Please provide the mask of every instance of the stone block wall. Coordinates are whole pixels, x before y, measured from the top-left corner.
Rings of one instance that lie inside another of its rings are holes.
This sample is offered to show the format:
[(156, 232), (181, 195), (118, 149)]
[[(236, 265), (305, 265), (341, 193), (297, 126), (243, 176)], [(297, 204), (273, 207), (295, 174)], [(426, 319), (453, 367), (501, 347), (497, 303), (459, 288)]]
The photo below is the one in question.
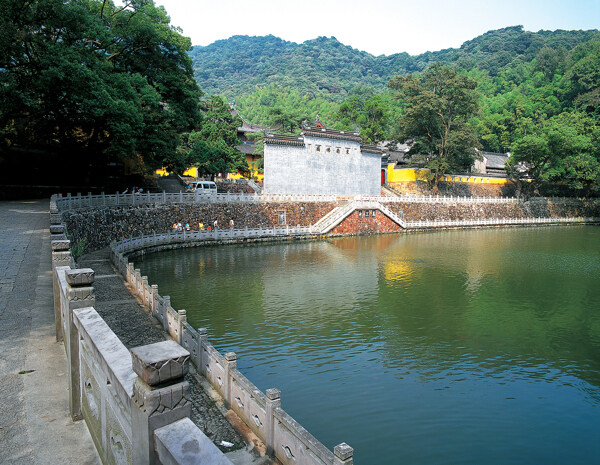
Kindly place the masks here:
[(246, 228), (271, 227), (279, 225), (279, 212), (285, 212), (285, 225), (296, 226), (307, 226), (315, 223), (322, 217), (337, 206), (336, 202), (276, 202), (213, 204), (179, 204), (155, 206), (138, 206), (108, 207), (64, 212), (63, 218), (68, 230), (71, 241), (75, 244), (85, 239), (85, 250), (90, 251), (105, 247), (113, 240), (140, 236), (144, 234), (171, 232), (173, 223), (189, 224), (192, 230), (199, 230), (199, 223), (203, 223), (205, 230), (217, 220), (219, 229), (229, 228), (229, 222), (233, 218), (235, 228)]
[[(332, 234), (348, 235), (355, 234), (377, 234), (393, 232), (400, 232), (402, 228), (379, 210), (360, 210), (354, 212), (347, 217), (330, 232)], [(365, 215), (368, 211), (368, 216)]]
[(506, 219), (554, 217), (600, 217), (600, 203), (593, 200), (572, 200), (552, 202), (553, 201), (545, 200), (533, 200), (521, 203), (461, 203), (457, 202), (451, 203), (438, 203), (422, 202), (418, 203), (406, 202), (399, 202), (389, 203), (388, 207), (397, 214), (402, 215), (406, 221), (433, 220), (459, 220), (504, 218)]
[[(170, 232), (174, 223), (189, 224), (191, 231), (197, 231), (201, 222), (206, 229), (217, 221), (218, 229), (228, 229), (230, 220), (234, 220), (235, 229), (271, 228), (275, 226), (308, 226), (316, 223), (338, 205), (337, 201), (325, 202), (243, 202), (221, 203), (181, 203), (177, 204), (106, 207), (67, 211), (62, 214), (72, 243), (87, 252), (105, 247), (113, 240)], [(407, 221), (540, 218), (563, 217), (600, 217), (600, 202), (593, 200), (563, 199), (555, 200), (533, 199), (527, 202), (501, 202), (495, 203), (473, 202), (386, 202), (387, 207)], [(334, 234), (367, 234), (393, 231), (392, 227), (376, 217), (376, 221), (367, 223), (363, 217), (360, 223), (353, 215), (333, 231)], [(284, 223), (280, 223), (280, 217), (284, 219)]]
[(516, 189), (513, 183), (499, 184), (482, 184), (454, 182), (439, 182), (437, 194), (430, 188), (426, 182), (420, 181), (415, 182), (403, 182), (389, 183), (388, 187), (401, 195), (424, 196), (434, 195), (447, 196), (486, 197), (513, 197), (516, 193)]

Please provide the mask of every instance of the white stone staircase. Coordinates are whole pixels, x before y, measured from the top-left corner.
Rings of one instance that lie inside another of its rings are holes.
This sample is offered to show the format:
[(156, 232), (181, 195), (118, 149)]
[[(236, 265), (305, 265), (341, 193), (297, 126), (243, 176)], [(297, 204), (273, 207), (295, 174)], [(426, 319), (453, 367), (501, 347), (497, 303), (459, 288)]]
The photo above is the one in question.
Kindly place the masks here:
[(352, 213), (356, 210), (366, 209), (373, 210), (379, 210), (393, 221), (403, 228), (406, 228), (406, 222), (399, 216), (387, 207), (379, 202), (371, 200), (355, 199), (345, 204), (338, 206), (323, 217), (310, 228), (313, 233), (324, 234), (330, 231)]

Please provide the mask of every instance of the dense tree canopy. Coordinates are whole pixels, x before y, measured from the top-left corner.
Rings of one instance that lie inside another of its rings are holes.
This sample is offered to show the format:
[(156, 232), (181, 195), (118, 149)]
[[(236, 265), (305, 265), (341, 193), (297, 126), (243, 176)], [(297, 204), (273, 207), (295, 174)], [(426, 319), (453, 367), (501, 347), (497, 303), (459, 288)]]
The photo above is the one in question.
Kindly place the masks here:
[(129, 0), (117, 7), (111, 0), (0, 0), (0, 147), (6, 158), (18, 151), (27, 153), (34, 151), (74, 154), (93, 162), (102, 156), (140, 160), (145, 168), (154, 168), (165, 164), (175, 153), (179, 133), (197, 126), (200, 120), (198, 108), (199, 89), (192, 77), (191, 61), (186, 52), (190, 49), (190, 41), (169, 25), (169, 19), (163, 8), (155, 7), (153, 0)]
[(200, 129), (191, 133), (188, 138), (186, 145), (190, 148), (186, 162), (187, 166), (197, 166), (200, 174), (214, 176), (220, 173), (227, 173), (248, 170), (245, 156), (234, 147), (238, 142), (237, 128), (243, 124), (241, 118), (233, 115), (228, 105), (219, 96), (213, 96), (204, 106), (204, 116), (202, 125)]
[(474, 161), (474, 150), (477, 145), (477, 138), (474, 128), (468, 124), (470, 118), (476, 115), (478, 105), (477, 82), (448, 67), (435, 64), (419, 77), (409, 76), (397, 76), (390, 81), (389, 87), (398, 91), (398, 97), (403, 103), (405, 109), (404, 114), (399, 123), (399, 136), (401, 140), (411, 139), (415, 142), (410, 153), (420, 154), (424, 157), (424, 166), (430, 169), (434, 185), (447, 172), (459, 172), (468, 169)]
[(364, 142), (378, 142), (400, 137), (414, 138), (414, 150), (426, 156), (425, 161), (437, 177), (447, 171), (463, 171), (470, 165), (474, 146), (490, 151), (511, 152), (510, 170), (515, 179), (527, 175), (533, 179), (532, 187), (556, 181), (576, 188), (597, 189), (600, 154), (600, 34), (596, 31), (525, 31), (519, 26), (490, 31), (456, 48), (412, 56), (405, 53), (376, 57), (341, 44), (337, 39), (322, 37), (297, 44), (272, 37), (237, 36), (203, 47), (194, 47), (171, 26), (166, 11), (149, 0), (128, 0), (116, 6), (112, 0), (0, 0), (0, 173), (9, 173), (7, 162), (25, 155), (75, 163), (88, 172), (105, 165), (108, 159), (131, 159), (147, 170), (164, 165), (179, 172), (195, 163), (207, 174), (237, 170), (244, 165), (242, 155), (234, 149), (237, 125), (223, 99), (213, 99), (199, 107), (201, 93), (193, 77), (207, 90), (237, 101), (237, 108), (248, 121), (298, 133), (302, 119), (313, 121), (318, 117), (328, 126), (345, 130), (359, 129)]
[(522, 26), (514, 26), (488, 32), (465, 43), (458, 49), (448, 49), (411, 56), (406, 53), (376, 56), (342, 44), (334, 37), (321, 37), (298, 44), (272, 36), (258, 37), (234, 36), (226, 40), (219, 40), (207, 46), (195, 46), (191, 53), (196, 79), (205, 91), (237, 99), (252, 94), (259, 88), (272, 85), (298, 90), (302, 94), (311, 98), (320, 97), (339, 103), (345, 99), (350, 91), (359, 84), (375, 88), (379, 92), (384, 91), (387, 83), (394, 76), (424, 71), (430, 65), (437, 62), (458, 67), (464, 70), (476, 69), (495, 77), (507, 68), (532, 61), (542, 48), (570, 50), (595, 36), (596, 31), (524, 31)]

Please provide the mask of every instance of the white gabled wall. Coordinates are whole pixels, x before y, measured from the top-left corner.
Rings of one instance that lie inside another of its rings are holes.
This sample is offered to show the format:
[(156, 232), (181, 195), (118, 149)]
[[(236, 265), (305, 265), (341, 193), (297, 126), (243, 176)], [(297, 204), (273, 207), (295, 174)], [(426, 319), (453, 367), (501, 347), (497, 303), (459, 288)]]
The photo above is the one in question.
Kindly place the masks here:
[[(380, 195), (380, 176), (381, 158), (378, 154), (362, 153), (359, 142), (304, 136), (304, 146), (295, 146), (266, 143), (264, 153), (264, 193), (273, 194), (328, 194), (344, 196), (363, 195)], [(336, 153), (339, 147), (340, 153)]]

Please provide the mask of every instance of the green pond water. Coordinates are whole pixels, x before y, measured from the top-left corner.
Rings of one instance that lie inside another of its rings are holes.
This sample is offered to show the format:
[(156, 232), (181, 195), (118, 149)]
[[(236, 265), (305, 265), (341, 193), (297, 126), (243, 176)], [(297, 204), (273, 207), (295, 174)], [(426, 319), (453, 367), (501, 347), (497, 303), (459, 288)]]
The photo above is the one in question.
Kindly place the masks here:
[(458, 231), (335, 239), (324, 241), (187, 249), (155, 254), (136, 259), (136, 264), (163, 295), (170, 295), (175, 309), (185, 308), (191, 325), (209, 329), (209, 339), (221, 352), (232, 351), (238, 353), (238, 368), (263, 391), (274, 386), (282, 390), (282, 407), (330, 449), (343, 441), (355, 448), (355, 462), (362, 464), (600, 464), (600, 228), (589, 226)]

